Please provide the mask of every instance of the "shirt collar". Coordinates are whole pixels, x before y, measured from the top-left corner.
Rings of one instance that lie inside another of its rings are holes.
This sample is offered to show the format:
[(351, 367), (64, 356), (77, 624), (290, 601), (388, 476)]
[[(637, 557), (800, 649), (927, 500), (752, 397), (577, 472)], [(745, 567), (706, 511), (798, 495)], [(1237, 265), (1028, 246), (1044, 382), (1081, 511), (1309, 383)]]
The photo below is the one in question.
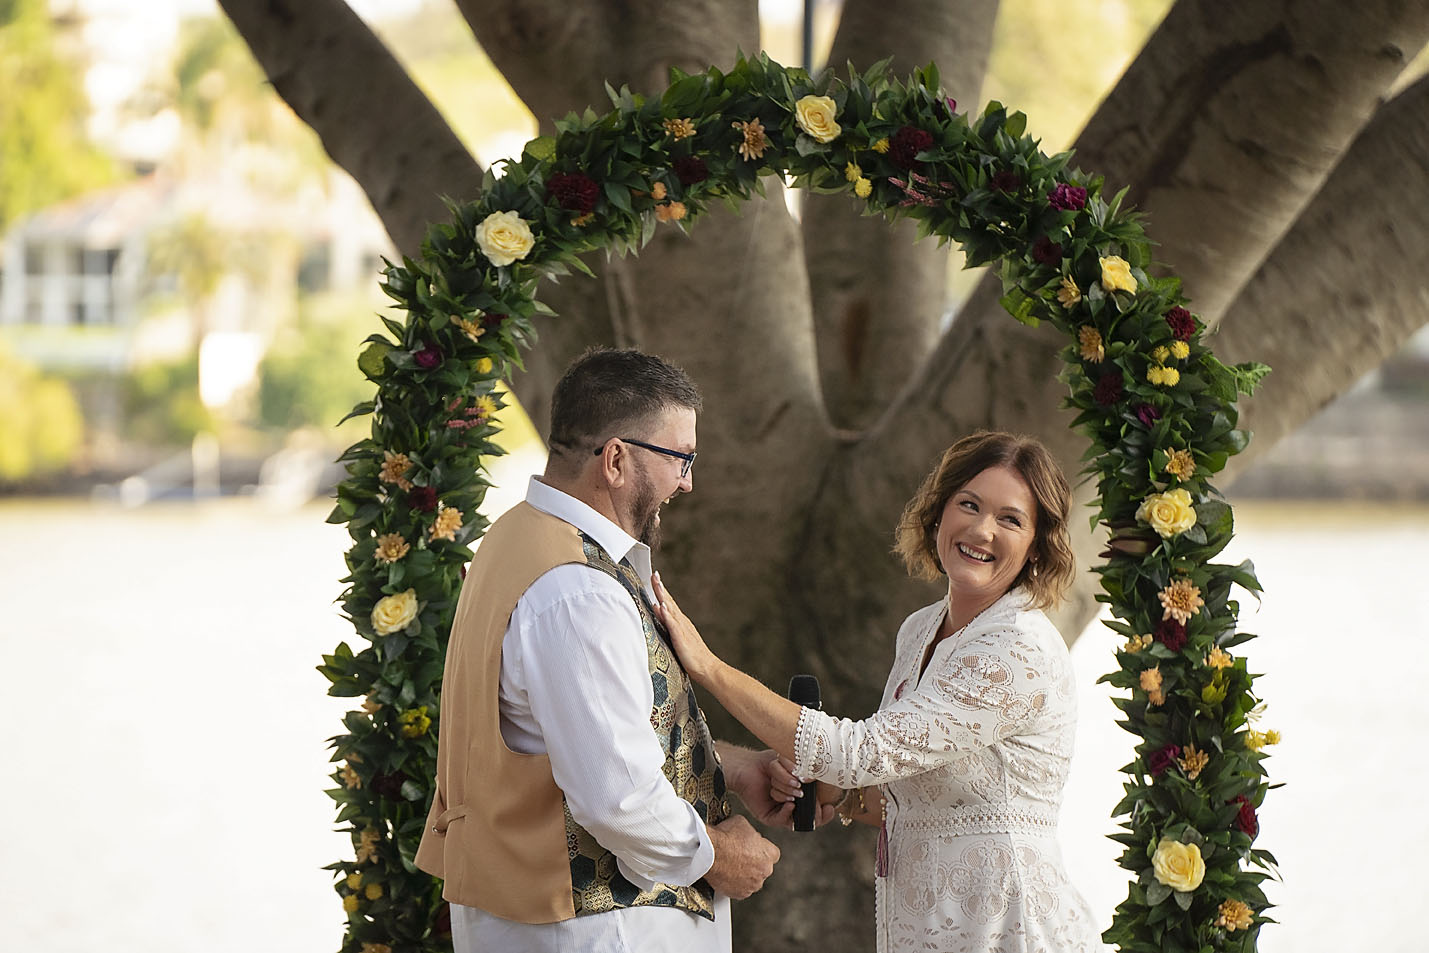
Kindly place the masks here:
[(648, 547), (628, 534), (619, 526), (584, 502), (541, 481), (539, 476), (532, 475), (529, 482), (526, 502), (541, 511), (566, 521), (593, 539), (616, 562), (627, 558), (648, 590), (652, 571), (651, 554)]

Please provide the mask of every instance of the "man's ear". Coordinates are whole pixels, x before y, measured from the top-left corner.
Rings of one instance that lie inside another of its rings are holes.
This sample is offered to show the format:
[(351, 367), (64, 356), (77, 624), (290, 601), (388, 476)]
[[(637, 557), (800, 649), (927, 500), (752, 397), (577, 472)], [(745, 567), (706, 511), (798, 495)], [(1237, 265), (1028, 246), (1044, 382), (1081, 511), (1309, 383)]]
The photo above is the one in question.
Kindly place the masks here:
[(621, 488), (627, 481), (627, 472), (631, 464), (631, 456), (628, 448), (620, 441), (611, 439), (602, 447), (598, 462), (598, 470), (601, 478), (609, 489)]

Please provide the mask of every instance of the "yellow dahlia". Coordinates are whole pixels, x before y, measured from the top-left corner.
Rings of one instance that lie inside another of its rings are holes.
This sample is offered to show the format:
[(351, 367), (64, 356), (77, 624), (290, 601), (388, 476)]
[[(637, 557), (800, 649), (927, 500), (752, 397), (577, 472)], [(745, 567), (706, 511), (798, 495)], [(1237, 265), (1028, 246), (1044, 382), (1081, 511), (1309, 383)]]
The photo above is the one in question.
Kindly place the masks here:
[(1184, 625), (1192, 615), (1196, 615), (1204, 604), (1199, 588), (1195, 586), (1189, 578), (1182, 576), (1174, 580), (1157, 595), (1163, 607), (1163, 620), (1172, 618)]
[(432, 540), (454, 540), (456, 532), (463, 526), (463, 515), (461, 510), (440, 504), (429, 535)]
[(677, 141), (695, 135), (696, 127), (692, 120), (687, 118), (664, 119), (662, 124), (665, 132)]
[(1253, 915), (1251, 908), (1243, 902), (1233, 899), (1228, 899), (1219, 905), (1216, 925), (1225, 929), (1229, 932), (1248, 929), (1252, 925)]
[(379, 473), (379, 479), (383, 482), (392, 483), (404, 490), (412, 489), (412, 484), (405, 476), (411, 466), (411, 462), (405, 453), (394, 453), (390, 451), (384, 451), (384, 460)]
[(854, 191), (857, 197), (862, 198), (868, 198), (872, 190), (871, 181), (865, 177), (859, 177), (854, 185)]
[(383, 894), (383, 884), (374, 882), (367, 884), (364, 888), (364, 894), (368, 900), (378, 900)]
[(1183, 360), (1189, 356), (1190, 350), (1188, 342), (1180, 340), (1174, 340), (1170, 346), (1170, 352), (1171, 356), (1179, 360)]
[(1188, 779), (1195, 780), (1208, 763), (1210, 759), (1208, 754), (1195, 748), (1193, 744), (1187, 744), (1178, 762), (1183, 771)]
[(346, 879), (346, 883), (349, 888), (355, 890), (361, 886), (362, 878), (362, 874), (359, 872), (351, 872)]
[(871, 144), (871, 149), (876, 152), (881, 154), (888, 153), (890, 146), (889, 139), (885, 137), (877, 140)]
[(1083, 325), (1078, 330), (1079, 355), (1084, 361), (1100, 363), (1105, 357), (1105, 351), (1101, 335), (1097, 329), (1090, 325)]
[(757, 117), (748, 121), (736, 121), (731, 124), (733, 128), (741, 130), (743, 139), (736, 149), (739, 155), (747, 161), (762, 158), (769, 144), (764, 127)]
[(482, 375), (490, 374), (494, 366), (493, 360), (488, 357), (482, 357), (476, 361), (475, 366), (478, 373)]
[(457, 315), (451, 315), (450, 320), (458, 327), (459, 327), (465, 336), (474, 342), (478, 342), (479, 338), (485, 333), (485, 328), (481, 323), (467, 319)]
[(1195, 462), (1189, 450), (1183, 449), (1178, 449), (1171, 452), (1168, 456), (1168, 460), (1164, 468), (1165, 471), (1175, 476), (1180, 480), (1188, 480), (1194, 475), (1196, 468)]
[(857, 181), (862, 175), (862, 169), (855, 163), (850, 161), (846, 164), (845, 173), (846, 181), (853, 183)]
[(409, 552), (410, 547), (406, 540), (400, 535), (395, 533), (389, 533), (378, 536), (375, 557), (379, 562), (391, 564), (403, 558)]

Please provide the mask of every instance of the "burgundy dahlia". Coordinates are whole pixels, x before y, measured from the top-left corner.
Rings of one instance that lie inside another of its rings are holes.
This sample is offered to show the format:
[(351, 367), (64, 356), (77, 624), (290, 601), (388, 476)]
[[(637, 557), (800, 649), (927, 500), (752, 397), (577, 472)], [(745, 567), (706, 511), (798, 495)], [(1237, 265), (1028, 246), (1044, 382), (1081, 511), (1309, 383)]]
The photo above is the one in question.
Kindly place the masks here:
[(1161, 411), (1153, 405), (1148, 403), (1141, 403), (1136, 406), (1135, 411), (1137, 417), (1143, 425), (1149, 428), (1152, 427), (1157, 420), (1161, 419), (1162, 415)]
[(1176, 763), (1181, 751), (1180, 746), (1173, 744), (1169, 744), (1151, 754), (1147, 760), (1150, 773), (1154, 776), (1159, 776)]
[(438, 495), (436, 488), (426, 486), (419, 486), (412, 489), (407, 496), (410, 506), (422, 512), (432, 512), (436, 507)]
[(1049, 203), (1055, 208), (1062, 210), (1076, 211), (1086, 207), (1087, 192), (1085, 188), (1064, 184), (1058, 184), (1048, 196)]
[(1034, 260), (1043, 265), (1052, 265), (1058, 263), (1062, 256), (1062, 244), (1051, 241), (1049, 237), (1042, 235), (1034, 244), (1032, 250), (1032, 256)]
[(1187, 641), (1186, 629), (1184, 624), (1173, 618), (1159, 620), (1156, 626), (1155, 638), (1173, 652), (1180, 652), (1184, 647)]
[(682, 156), (675, 159), (673, 163), (673, 168), (678, 179), (682, 185), (689, 186), (706, 180), (710, 177), (706, 162), (697, 156)]
[(596, 182), (582, 173), (557, 173), (550, 175), (546, 182), (547, 192), (564, 209), (582, 214), (592, 212), (596, 205), (600, 190)]
[(414, 354), (414, 360), (421, 367), (425, 369), (433, 369), (439, 366), (443, 360), (443, 356), (441, 351), (431, 345), (427, 345), (422, 349)]
[(1175, 306), (1166, 313), (1165, 318), (1176, 339), (1186, 341), (1190, 339), (1195, 330), (1195, 320), (1186, 308), (1179, 306)]
[(507, 313), (488, 313), (483, 315), (482, 320), (484, 327), (489, 328), (495, 328), (499, 326), (508, 319)]
[(1018, 174), (1010, 170), (1001, 170), (994, 174), (989, 181), (989, 187), (994, 191), (1007, 193), (1016, 191), (1021, 186), (1021, 179)]
[(889, 159), (897, 166), (908, 171), (918, 165), (917, 154), (933, 146), (933, 136), (926, 131), (916, 127), (905, 125), (898, 130), (890, 140)]
[(1254, 806), (1245, 795), (1237, 795), (1231, 803), (1236, 803), (1240, 805), (1236, 818), (1236, 826), (1244, 833), (1253, 839), (1258, 835), (1258, 820)]
[(410, 778), (403, 772), (399, 770), (394, 772), (375, 776), (372, 780), (370, 786), (373, 792), (384, 798), (391, 800), (397, 800), (401, 798), (401, 787)]
[(1111, 371), (1102, 375), (1094, 388), (1093, 397), (1097, 404), (1104, 407), (1113, 405), (1119, 401), (1123, 394), (1123, 379), (1119, 371)]

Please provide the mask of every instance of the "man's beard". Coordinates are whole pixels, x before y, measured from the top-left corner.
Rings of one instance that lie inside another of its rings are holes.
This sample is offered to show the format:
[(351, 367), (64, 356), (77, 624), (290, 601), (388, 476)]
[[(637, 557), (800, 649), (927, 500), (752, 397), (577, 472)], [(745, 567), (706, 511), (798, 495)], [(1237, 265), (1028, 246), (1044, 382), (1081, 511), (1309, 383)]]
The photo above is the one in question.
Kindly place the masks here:
[(653, 551), (659, 547), (661, 535), (658, 519), (659, 509), (662, 501), (656, 494), (652, 483), (641, 473), (641, 485), (632, 505), (633, 523), (636, 530), (635, 537)]

